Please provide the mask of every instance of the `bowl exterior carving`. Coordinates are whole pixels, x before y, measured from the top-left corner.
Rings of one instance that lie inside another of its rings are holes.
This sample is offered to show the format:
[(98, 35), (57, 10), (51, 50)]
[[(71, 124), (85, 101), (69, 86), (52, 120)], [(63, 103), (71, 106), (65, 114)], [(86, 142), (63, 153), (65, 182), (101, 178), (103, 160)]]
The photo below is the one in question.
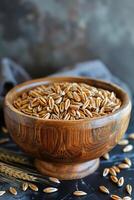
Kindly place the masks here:
[(110, 121), (106, 121), (101, 127), (93, 125), (89, 122), (83, 123), (76, 125), (75, 123), (70, 125), (63, 125), (61, 128), (60, 124), (55, 125), (55, 126), (48, 122), (40, 123), (36, 119), (33, 124), (28, 126), (24, 123), (24, 119), (18, 116), (16, 121), (13, 115), (12, 116), (10, 112), (7, 108), (6, 112), (6, 122), (7, 126), (10, 130), (11, 136), (16, 143), (26, 152), (31, 154), (40, 159), (49, 161), (49, 160), (57, 162), (79, 162), (91, 160), (99, 157), (114, 147), (121, 138), (126, 130), (129, 122), (129, 113), (126, 112), (124, 115), (120, 116), (120, 119), (115, 119)]

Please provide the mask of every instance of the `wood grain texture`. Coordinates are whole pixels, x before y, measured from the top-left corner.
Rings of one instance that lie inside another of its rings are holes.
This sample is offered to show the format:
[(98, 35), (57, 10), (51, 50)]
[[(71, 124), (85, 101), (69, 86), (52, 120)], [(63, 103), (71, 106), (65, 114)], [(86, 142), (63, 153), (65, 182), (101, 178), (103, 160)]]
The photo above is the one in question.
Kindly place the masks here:
[(47, 174), (47, 175), (52, 177), (56, 177), (61, 180), (72, 180), (77, 178), (78, 179), (82, 178), (90, 174), (91, 174), (98, 168), (99, 164), (99, 159), (97, 159), (81, 163), (75, 163), (77, 164), (72, 163), (68, 164), (70, 163), (64, 164), (66, 163), (58, 163), (42, 161), (37, 159), (35, 161), (35, 165), (38, 170), (43, 174)]
[[(107, 83), (102, 81), (82, 78), (70, 77), (66, 77), (58, 78), (55, 77), (51, 78), (46, 78), (35, 80), (29, 81), (18, 86), (11, 90), (7, 95), (5, 99), (5, 107), (4, 111), (6, 124), (13, 139), (24, 151), (30, 154), (38, 159), (49, 163), (53, 165), (53, 163), (66, 164), (72, 166), (98, 158), (102, 155), (110, 150), (116, 145), (127, 129), (130, 117), (131, 107), (131, 103), (129, 98), (127, 94), (118, 87), (112, 84)], [(116, 112), (103, 117), (91, 119), (86, 119), (73, 121), (55, 120), (47, 120), (41, 119), (34, 117), (28, 116), (20, 112), (14, 108), (12, 104), (14, 99), (19, 95), (22, 91), (27, 90), (41, 84), (45, 84), (51, 82), (64, 82), (62, 81), (77, 82), (83, 82), (88, 84), (115, 92), (118, 98), (120, 98), (122, 102), (121, 108)], [(87, 171), (85, 168), (85, 175), (87, 175)], [(75, 178), (79, 178), (77, 173)], [(46, 171), (39, 169), (44, 173)], [(69, 180), (72, 177), (70, 173), (70, 178), (68, 177)], [(77, 167), (74, 169), (77, 171)]]

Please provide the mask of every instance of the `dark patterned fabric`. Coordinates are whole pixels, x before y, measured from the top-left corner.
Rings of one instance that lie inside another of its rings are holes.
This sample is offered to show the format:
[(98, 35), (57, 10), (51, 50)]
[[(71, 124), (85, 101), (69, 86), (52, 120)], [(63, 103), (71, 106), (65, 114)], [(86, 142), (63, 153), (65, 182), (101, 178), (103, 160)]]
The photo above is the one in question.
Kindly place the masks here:
[[(100, 165), (99, 169), (93, 174), (83, 179), (72, 181), (62, 181), (60, 185), (59, 184), (59, 188), (58, 192), (51, 194), (45, 194), (41, 191), (48, 185), (42, 184), (38, 184), (39, 188), (39, 192), (34, 192), (30, 190), (26, 192), (22, 192), (20, 188), (20, 185), (18, 184), (14, 181), (12, 181), (12, 187), (13, 185), (17, 187), (18, 193), (17, 197), (12, 195), (8, 193), (7, 193), (3, 196), (0, 197), (0, 199), (5, 200), (13, 200), (17, 199), (22, 200), (73, 200), (77, 199), (86, 200), (106, 200), (110, 199), (110, 196), (100, 193), (98, 189), (99, 185), (106, 185), (109, 189), (112, 195), (113, 194), (118, 194), (125, 197), (126, 193), (124, 187), (120, 188), (119, 188), (110, 182), (108, 178), (103, 178), (102, 176), (102, 172), (105, 167), (108, 167), (118, 163), (123, 160), (123, 158), (127, 156), (131, 158), (134, 163), (134, 151), (129, 153), (122, 153), (122, 147), (118, 145), (110, 152), (110, 160), (107, 161), (102, 159)], [(132, 166), (131, 169), (127, 170), (122, 170), (122, 172), (118, 175), (120, 176), (124, 176), (125, 178), (125, 186), (128, 182), (129, 183), (133, 185), (134, 183), (134, 166)], [(101, 64), (103, 67), (99, 67), (97, 72), (97, 78), (99, 75), (103, 80), (103, 77), (108, 79), (108, 74), (110, 79), (110, 81), (115, 80), (103, 65)], [(9, 149), (21, 154), (21, 150), (17, 147), (11, 139), (10, 138), (10, 142), (6, 144), (0, 146), (6, 149)], [(87, 196), (79, 198), (78, 197), (74, 197), (72, 193), (76, 190), (82, 190), (86, 192), (87, 192)], [(134, 131), (134, 112), (132, 112), (131, 122), (128, 129), (127, 133), (130, 133)], [(4, 190), (9, 188), (10, 184), (5, 183), (1, 183), (0, 186), (0, 190)], [(83, 75), (90, 76), (90, 68), (88, 68), (88, 70), (84, 72), (84, 71), (80, 71), (80, 75)], [(9, 137), (2, 133), (2, 131), (1, 130), (0, 138), (7, 137)], [(117, 79), (116, 79), (121, 86), (123, 82), (121, 82)], [(72, 70), (72, 75), (74, 75), (74, 71)], [(129, 142), (133, 144), (132, 140)], [(133, 199), (134, 197), (134, 191), (133, 193)], [(78, 72), (78, 67), (76, 71), (77, 72)], [(94, 75), (95, 77), (95, 71), (94, 73), (93, 77)], [(96, 65), (96, 69), (97, 71), (97, 67)], [(65, 74), (67, 73), (69, 72), (65, 72)], [(75, 74), (78, 75), (77, 73)], [(83, 69), (84, 70), (84, 66)]]

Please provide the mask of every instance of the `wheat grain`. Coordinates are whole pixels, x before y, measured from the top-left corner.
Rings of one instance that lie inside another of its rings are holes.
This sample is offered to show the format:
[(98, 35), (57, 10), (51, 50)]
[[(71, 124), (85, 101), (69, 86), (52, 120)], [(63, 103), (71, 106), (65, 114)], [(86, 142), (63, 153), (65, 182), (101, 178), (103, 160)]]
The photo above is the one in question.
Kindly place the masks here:
[(121, 187), (123, 186), (124, 182), (124, 177), (120, 177), (122, 178), (119, 178), (118, 182), (118, 186)]
[(92, 119), (93, 116), (91, 112), (87, 109), (84, 109), (84, 113), (87, 117), (91, 117)]
[(43, 192), (48, 193), (53, 193), (58, 191), (58, 189), (53, 187), (48, 187), (44, 189), (43, 188)]
[(118, 144), (119, 145), (126, 145), (130, 142), (126, 139), (123, 139), (119, 141)]
[(0, 191), (0, 196), (3, 196), (6, 192), (7, 191)]
[(54, 108), (54, 113), (58, 115), (60, 112), (59, 108), (55, 103)]
[(105, 153), (102, 157), (106, 160), (109, 160), (110, 158), (110, 157), (109, 153)]
[(52, 97), (49, 97), (48, 104), (51, 110), (52, 109), (54, 108), (54, 101)]
[(133, 189), (131, 185), (129, 184), (126, 185), (126, 190), (130, 196), (132, 193), (132, 189)]
[(74, 190), (73, 195), (80, 197), (78, 196), (83, 196), (87, 195), (87, 193), (83, 191), (77, 191), (79, 190), (75, 191)]
[(115, 171), (116, 173), (120, 173), (120, 169), (116, 166), (112, 166), (112, 167)]
[(128, 165), (128, 164), (122, 163), (117, 166), (121, 169), (127, 169), (131, 167)]
[(27, 190), (29, 185), (27, 184), (29, 183), (26, 182), (22, 183), (22, 190), (25, 191)]
[(128, 196), (126, 196), (122, 199), (125, 200), (132, 200), (132, 198)]
[(99, 186), (100, 191), (104, 193), (109, 194), (110, 193), (107, 187), (103, 186)]
[(50, 113), (46, 113), (43, 118), (45, 119), (49, 119), (50, 117)]
[(70, 105), (70, 100), (68, 98), (65, 102), (65, 110), (69, 110), (68, 109)]
[(114, 168), (111, 167), (109, 170), (109, 173), (114, 176), (117, 176), (117, 174)]
[(128, 138), (133, 140), (134, 138), (134, 133), (132, 133), (128, 135)]
[(28, 185), (30, 189), (34, 191), (38, 191), (38, 187), (34, 184), (33, 183), (29, 183)]
[(12, 187), (10, 187), (9, 190), (10, 193), (14, 195), (17, 195), (17, 191), (16, 188)]
[(60, 181), (60, 180), (56, 178), (52, 177), (49, 177), (49, 180), (55, 183), (58, 183), (59, 185)]
[(64, 120), (69, 120), (70, 116), (70, 113), (67, 113), (64, 118)]
[(55, 100), (55, 102), (56, 104), (60, 104), (62, 100), (62, 97), (59, 97), (59, 98)]
[(130, 159), (126, 157), (124, 160), (124, 162), (130, 166), (131, 168), (132, 163)]
[(111, 199), (116, 200), (122, 200), (122, 198), (120, 196), (116, 195), (111, 195)]
[(90, 101), (88, 100), (86, 100), (82, 107), (82, 109), (86, 109), (89, 105)]
[(105, 168), (103, 171), (103, 177), (106, 177), (109, 173), (109, 168)]
[(77, 92), (73, 92), (73, 97), (75, 101), (80, 102), (81, 100), (81, 99)]
[(133, 150), (133, 145), (130, 144), (128, 145), (127, 146), (123, 148), (123, 152), (129, 152)]
[(110, 176), (110, 180), (111, 178), (112, 182), (117, 183), (118, 182), (118, 178), (115, 176)]
[[(46, 85), (41, 85), (21, 94), (18, 98), (14, 100), (14, 107), (20, 111), (28, 115), (33, 116), (40, 118), (47, 119), (56, 119), (73, 120), (77, 120), (86, 118), (90, 118), (108, 115), (108, 114), (113, 112), (119, 109), (121, 105), (121, 101), (118, 99), (114, 93), (100, 88), (96, 88), (92, 86), (86, 84), (80, 83), (73, 83), (66, 82), (62, 83), (54, 83)], [(69, 114), (72, 110), (78, 110), (77, 115), (69, 117), (64, 117), (66, 116), (61, 114), (65, 111), (68, 111)], [(54, 118), (53, 114), (57, 115)]]

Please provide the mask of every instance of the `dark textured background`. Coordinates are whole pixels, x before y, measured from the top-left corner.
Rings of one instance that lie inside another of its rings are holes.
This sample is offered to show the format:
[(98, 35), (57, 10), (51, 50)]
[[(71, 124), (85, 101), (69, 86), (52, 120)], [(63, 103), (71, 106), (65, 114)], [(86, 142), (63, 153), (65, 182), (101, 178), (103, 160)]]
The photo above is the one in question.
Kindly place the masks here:
[(134, 65), (133, 67), (134, 59), (134, 0), (118, 0), (114, 1), (108, 0), (11, 0), (0, 0), (0, 57), (7, 56), (11, 57), (24, 65), (27, 70), (35, 76), (43, 76), (56, 70), (61, 68), (62, 66), (71, 65), (77, 62), (96, 58), (100, 58), (113, 72), (129, 83), (134, 91), (133, 79)]

